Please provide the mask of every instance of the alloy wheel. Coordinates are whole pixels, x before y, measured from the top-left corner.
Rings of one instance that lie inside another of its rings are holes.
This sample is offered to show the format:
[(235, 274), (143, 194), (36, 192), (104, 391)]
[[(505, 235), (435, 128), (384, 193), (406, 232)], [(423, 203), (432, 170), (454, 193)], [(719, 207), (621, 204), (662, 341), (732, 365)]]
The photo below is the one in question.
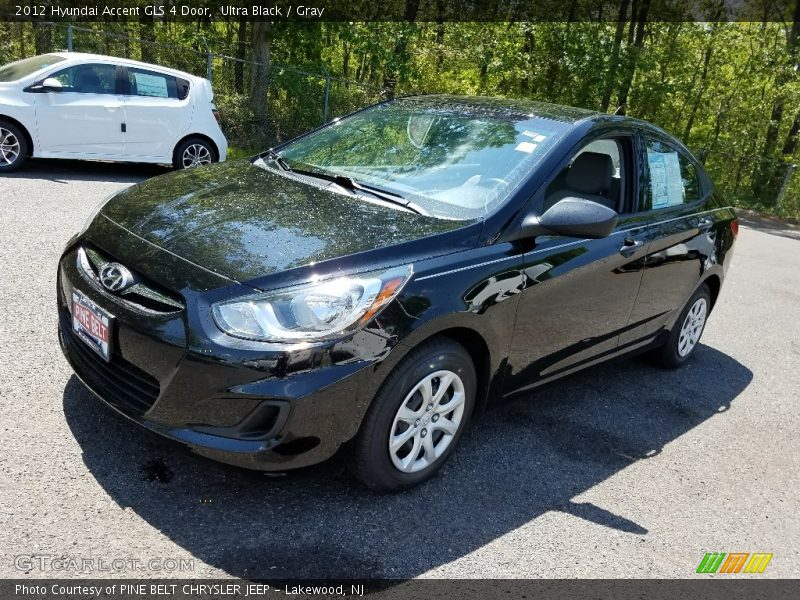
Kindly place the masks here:
[(704, 326), (706, 320), (708, 304), (706, 298), (700, 297), (692, 305), (685, 318), (679, 334), (678, 343), (678, 352), (679, 356), (684, 357), (690, 353), (700, 339)]
[(465, 401), (464, 381), (455, 373), (448, 370), (441, 370), (429, 374), (416, 384), (405, 397), (396, 414), (390, 430), (388, 442), (389, 453), (394, 466), (399, 470), (406, 473), (414, 473), (433, 465), (450, 444), (459, 429), (464, 415)]
[(212, 163), (211, 153), (208, 148), (201, 144), (194, 143), (187, 146), (183, 153), (182, 160), (183, 169)]
[(0, 164), (11, 165), (17, 160), (21, 152), (21, 148), (19, 140), (15, 134), (11, 131), (0, 126)]

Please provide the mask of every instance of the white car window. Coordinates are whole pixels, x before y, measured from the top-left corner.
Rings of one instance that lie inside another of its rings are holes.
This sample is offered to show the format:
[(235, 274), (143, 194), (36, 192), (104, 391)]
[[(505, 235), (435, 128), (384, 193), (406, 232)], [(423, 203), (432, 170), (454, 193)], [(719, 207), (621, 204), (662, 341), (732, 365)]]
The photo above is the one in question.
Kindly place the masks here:
[(150, 71), (132, 68), (128, 68), (129, 95), (138, 96), (162, 98), (171, 98), (175, 99), (179, 97), (177, 81), (175, 77)]
[(49, 76), (56, 79), (62, 84), (64, 92), (103, 94), (116, 94), (116, 66), (108, 64), (96, 64), (90, 63), (68, 67)]

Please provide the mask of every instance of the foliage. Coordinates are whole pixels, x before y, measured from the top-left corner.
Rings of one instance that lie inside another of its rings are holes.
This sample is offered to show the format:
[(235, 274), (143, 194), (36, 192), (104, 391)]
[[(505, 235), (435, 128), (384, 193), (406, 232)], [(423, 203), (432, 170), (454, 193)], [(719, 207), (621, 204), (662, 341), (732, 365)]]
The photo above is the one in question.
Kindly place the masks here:
[[(74, 31), (75, 49), (143, 59), (206, 75), (208, 50), (232, 58), (213, 57), (211, 67), (214, 89), (227, 134), (235, 144), (246, 147), (268, 146), (322, 124), (327, 87), (329, 119), (391, 95), (424, 92), (524, 97), (612, 112), (623, 102), (622, 112), (651, 121), (679, 137), (699, 156), (724, 193), (736, 204), (771, 209), (783, 185), (788, 165), (798, 162), (797, 136), (800, 129), (800, 88), (797, 71), (798, 27), (793, 22), (640, 22), (630, 17), (631, 0), (618, 1), (626, 16), (621, 22), (501, 23), (416, 22), (334, 23), (272, 23), (256, 37), (253, 24), (236, 20), (207, 22), (132, 22), (77, 24), (93, 31)], [(66, 28), (27, 23), (0, 23), (0, 63), (66, 46)], [(786, 188), (782, 204), (783, 214), (800, 215), (800, 175), (795, 175)], [(259, 70), (250, 61), (269, 61), (269, 70)]]

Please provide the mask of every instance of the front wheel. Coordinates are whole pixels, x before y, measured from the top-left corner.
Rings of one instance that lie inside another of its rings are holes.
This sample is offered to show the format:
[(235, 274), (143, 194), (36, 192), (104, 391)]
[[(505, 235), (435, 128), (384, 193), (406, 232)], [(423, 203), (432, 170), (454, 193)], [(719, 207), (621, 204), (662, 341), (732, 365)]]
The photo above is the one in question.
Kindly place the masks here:
[(217, 161), (216, 152), (211, 143), (199, 137), (194, 137), (186, 140), (179, 144), (175, 151), (173, 162), (173, 166), (177, 169), (184, 169), (209, 164)]
[(476, 394), (476, 374), (471, 358), (462, 346), (446, 338), (430, 340), (413, 351), (390, 374), (373, 401), (356, 440), (352, 472), (367, 486), (380, 492), (394, 492), (414, 486), (433, 476), (442, 466), (453, 452), (471, 416)]
[(18, 169), (26, 161), (29, 151), (27, 139), (23, 132), (14, 124), (0, 119), (0, 172), (9, 172)]
[(693, 353), (703, 332), (711, 307), (710, 290), (705, 283), (700, 286), (687, 303), (673, 327), (664, 345), (654, 351), (652, 355), (658, 365), (667, 368), (677, 368), (686, 362)]

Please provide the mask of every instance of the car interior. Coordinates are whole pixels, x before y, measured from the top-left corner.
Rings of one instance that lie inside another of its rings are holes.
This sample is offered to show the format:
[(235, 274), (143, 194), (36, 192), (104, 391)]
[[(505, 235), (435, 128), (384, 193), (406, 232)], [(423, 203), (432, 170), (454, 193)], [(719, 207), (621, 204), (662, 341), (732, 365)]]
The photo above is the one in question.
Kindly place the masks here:
[(542, 213), (566, 197), (575, 197), (594, 201), (619, 212), (623, 196), (622, 162), (619, 141), (615, 139), (600, 139), (592, 142), (583, 147), (573, 158), (570, 163), (547, 187)]

